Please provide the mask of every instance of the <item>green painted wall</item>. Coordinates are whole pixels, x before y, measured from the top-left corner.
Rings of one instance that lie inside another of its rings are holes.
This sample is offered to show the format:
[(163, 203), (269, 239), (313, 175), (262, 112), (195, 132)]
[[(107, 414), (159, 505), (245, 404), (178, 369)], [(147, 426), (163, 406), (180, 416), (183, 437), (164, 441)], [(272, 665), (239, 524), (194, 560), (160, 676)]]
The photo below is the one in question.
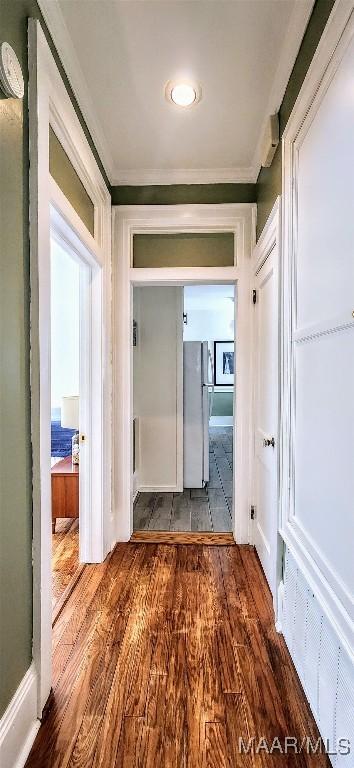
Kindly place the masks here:
[(233, 392), (224, 392), (226, 391), (218, 392), (216, 388), (213, 395), (212, 416), (233, 416)]
[[(35, 0), (0, 0), (0, 40), (6, 40), (13, 46), (20, 61), (25, 79), (25, 97), (23, 101), (6, 99), (0, 91), (0, 327), (1, 340), (0, 381), (0, 432), (1, 436), (0, 475), (0, 718), (30, 664), (32, 647), (32, 567), (31, 563), (32, 525), (30, 412), (29, 372), (30, 368), (29, 331), (29, 229), (28, 180), (29, 174), (27, 85), (28, 81), (27, 46), (27, 17), (42, 18)], [(44, 24), (44, 30), (72, 100), (71, 90)], [(81, 122), (91, 146), (94, 150), (90, 135), (81, 118)], [(104, 174), (103, 169), (95, 149), (96, 160)], [(75, 102), (75, 111), (81, 116)]]
[(93, 237), (94, 235), (94, 205), (86, 190), (57, 137), (52, 128), (50, 126), (49, 133), (49, 169), (51, 175), (73, 207)]
[(111, 191), (113, 205), (152, 205), (175, 204), (209, 204), (232, 203), (256, 203), (256, 184), (179, 184), (174, 185), (131, 186), (112, 186)]
[(23, 105), (20, 101), (0, 99), (0, 251), (1, 255), (0, 306), (1, 359), (0, 364), (0, 432), (1, 436), (0, 459), (0, 717), (31, 661), (32, 619), (32, 579), (31, 556), (32, 524), (31, 513), (31, 468), (29, 390), (29, 274), (27, 217), (25, 211), (27, 195), (23, 187), (23, 166), (26, 154), (23, 145)]
[(234, 233), (214, 233), (206, 234), (186, 233), (184, 234), (149, 234), (133, 235), (133, 266), (138, 268), (181, 267), (196, 266), (209, 267), (234, 266)]
[[(335, 0), (316, 0), (302, 43), (289, 80), (279, 112), (280, 130), (280, 136), (282, 136), (316, 49), (331, 11)], [(257, 238), (259, 238), (276, 198), (282, 191), (282, 160), (280, 143), (270, 168), (263, 168), (260, 173), (257, 182)]]

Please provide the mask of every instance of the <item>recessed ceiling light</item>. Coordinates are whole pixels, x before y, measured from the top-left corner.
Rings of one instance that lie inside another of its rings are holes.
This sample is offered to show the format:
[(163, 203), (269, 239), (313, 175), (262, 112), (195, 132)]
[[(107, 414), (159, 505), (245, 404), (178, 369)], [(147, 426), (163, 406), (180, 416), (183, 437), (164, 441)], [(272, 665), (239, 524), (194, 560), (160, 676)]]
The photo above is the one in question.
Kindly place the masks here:
[(166, 84), (165, 93), (167, 100), (179, 107), (188, 107), (200, 101), (201, 95), (201, 87), (188, 82), (182, 82), (170, 81)]

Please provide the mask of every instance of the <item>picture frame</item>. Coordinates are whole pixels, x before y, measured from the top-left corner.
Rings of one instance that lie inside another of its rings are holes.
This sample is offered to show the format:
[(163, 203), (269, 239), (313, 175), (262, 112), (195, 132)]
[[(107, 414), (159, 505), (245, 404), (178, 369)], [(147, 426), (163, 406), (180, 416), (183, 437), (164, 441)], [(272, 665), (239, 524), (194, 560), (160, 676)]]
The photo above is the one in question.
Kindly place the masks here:
[(234, 386), (235, 358), (234, 341), (224, 340), (214, 341), (214, 386)]

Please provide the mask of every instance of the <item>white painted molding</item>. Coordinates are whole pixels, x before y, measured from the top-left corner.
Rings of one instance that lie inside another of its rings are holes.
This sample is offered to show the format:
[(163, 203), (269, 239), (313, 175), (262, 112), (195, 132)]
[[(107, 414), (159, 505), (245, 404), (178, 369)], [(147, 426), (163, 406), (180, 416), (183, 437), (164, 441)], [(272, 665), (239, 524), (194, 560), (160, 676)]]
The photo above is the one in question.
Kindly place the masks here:
[[(350, 22), (354, 7), (353, 0), (336, 0), (301, 88), (283, 135), (283, 182), (288, 180), (289, 170), (289, 161), (288, 150), (298, 134), (307, 115), (318, 94), (321, 83), (326, 88), (327, 77), (331, 80), (336, 64), (336, 50), (341, 41), (342, 36)], [(288, 164), (284, 169), (284, 160)]]
[(280, 246), (281, 232), (281, 199), (279, 195), (275, 201), (271, 211), (264, 226), (262, 233), (253, 250), (252, 255), (253, 268), (255, 275), (260, 270), (263, 264), (269, 255), (270, 252), (277, 242)]
[[(251, 364), (251, 351), (250, 334), (251, 320), (250, 281), (251, 253), (255, 237), (255, 204), (227, 204), (220, 205), (123, 206), (113, 207), (113, 323), (114, 333), (113, 356), (113, 369), (115, 373), (113, 413), (115, 439), (114, 443), (113, 478), (115, 516), (117, 523), (117, 541), (129, 541), (133, 529), (132, 508), (133, 489), (132, 474), (132, 349), (131, 345), (132, 295), (133, 285), (178, 285), (208, 283), (238, 283), (236, 307), (237, 316), (235, 325), (239, 364), (237, 393), (238, 425), (234, 448), (235, 453), (234, 494), (235, 502), (234, 535), (237, 543), (250, 543), (250, 521), (249, 510), (251, 493), (250, 478), (251, 434), (250, 430), (251, 388), (250, 368)], [(222, 268), (201, 268), (131, 269), (133, 233), (224, 232), (235, 232), (235, 266)]]
[(101, 125), (97, 116), (97, 110), (94, 106), (88, 86), (80, 65), (59, 4), (58, 0), (37, 0), (44, 19), (52, 37), (59, 56), (81, 111), (107, 175), (111, 179), (113, 172), (113, 159)]
[(126, 185), (130, 186), (186, 184), (205, 184), (228, 183), (255, 183), (257, 179), (259, 171), (259, 165), (247, 167), (198, 169), (129, 169), (125, 170), (121, 169), (115, 169), (111, 183), (114, 185)]
[(40, 722), (37, 718), (37, 679), (34, 664), (32, 663), (16, 691), (0, 721), (0, 762), (1, 768), (23, 768), (25, 764), (35, 738), (40, 726)]
[(295, 2), (293, 8), (284, 40), (283, 46), (280, 53), (280, 57), (273, 81), (272, 89), (269, 96), (260, 134), (253, 158), (252, 167), (258, 169), (257, 176), (261, 167), (262, 142), (264, 133), (269, 116), (278, 112), (280, 108), (291, 73), (305, 32), (312, 12), (315, 0), (302, 0), (299, 2)]

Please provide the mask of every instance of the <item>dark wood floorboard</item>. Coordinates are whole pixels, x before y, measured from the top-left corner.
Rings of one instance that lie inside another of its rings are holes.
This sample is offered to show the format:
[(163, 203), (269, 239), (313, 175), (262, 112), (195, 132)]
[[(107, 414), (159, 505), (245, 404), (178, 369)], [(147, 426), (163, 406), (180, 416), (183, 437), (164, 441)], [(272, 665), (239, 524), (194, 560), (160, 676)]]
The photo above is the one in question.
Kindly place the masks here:
[(105, 564), (86, 566), (53, 630), (53, 693), (47, 713), (26, 764), (27, 768), (220, 768), (328, 768), (327, 757), (318, 755), (240, 754), (239, 739), (264, 738), (271, 742), (276, 736), (282, 741), (285, 736), (318, 738), (317, 730), (283, 639), (275, 632), (271, 598), (257, 557), (252, 548), (233, 546), (172, 545), (127, 543), (118, 545)]

